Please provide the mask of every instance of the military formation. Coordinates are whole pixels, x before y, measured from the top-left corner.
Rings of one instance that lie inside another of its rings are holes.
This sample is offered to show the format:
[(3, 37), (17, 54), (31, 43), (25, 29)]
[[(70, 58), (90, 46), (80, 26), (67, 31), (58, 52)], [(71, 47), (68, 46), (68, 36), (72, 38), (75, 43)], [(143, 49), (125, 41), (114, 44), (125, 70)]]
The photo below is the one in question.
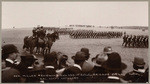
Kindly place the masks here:
[[(53, 51), (50, 53), (44, 55), (41, 62), (35, 55), (27, 53), (20, 53), (19, 55), (19, 52), (16, 46), (12, 44), (7, 44), (2, 47), (2, 83), (78, 83), (76, 82), (85, 83), (89, 82), (96, 83), (94, 82), (105, 83), (144, 83), (148, 82), (149, 75), (148, 71), (149, 71), (148, 67), (145, 66), (146, 64), (143, 58), (141, 57), (136, 56), (133, 61), (133, 70), (130, 72), (125, 73), (127, 74), (122, 74), (123, 70), (125, 70), (128, 66), (123, 62), (122, 61), (121, 56), (118, 52), (114, 51), (113, 50), (110, 46), (106, 46), (101, 53), (99, 53), (94, 57), (90, 59), (89, 59), (91, 55), (89, 49), (84, 47), (85, 48), (82, 48), (73, 55), (75, 56), (70, 56), (67, 55), (60, 52)], [(72, 65), (68, 60), (69, 56), (73, 61)], [(88, 62), (88, 60), (92, 60), (92, 63)], [(21, 59), (19, 62), (17, 58)]]
[(121, 38), (123, 34), (122, 32), (114, 31), (100, 31), (86, 30), (73, 30), (75, 31), (71, 31), (70, 34), (70, 38), (77, 39), (91, 38), (93, 39), (94, 38), (100, 38), (98, 39), (107, 38)]
[(126, 35), (126, 33), (123, 37), (123, 41), (122, 46), (127, 47), (128, 47), (132, 48), (130, 47), (135, 48), (148, 48), (149, 43), (148, 45), (149, 41), (149, 36), (145, 35), (146, 36), (142, 35)]

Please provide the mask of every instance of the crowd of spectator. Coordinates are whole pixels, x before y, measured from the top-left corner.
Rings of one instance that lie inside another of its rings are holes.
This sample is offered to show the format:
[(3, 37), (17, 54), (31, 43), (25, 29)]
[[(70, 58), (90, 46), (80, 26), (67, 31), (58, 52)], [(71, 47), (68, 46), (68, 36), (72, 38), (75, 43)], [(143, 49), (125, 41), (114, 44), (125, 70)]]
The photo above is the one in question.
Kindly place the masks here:
[[(71, 64), (68, 60), (68, 56), (60, 52), (51, 51), (53, 52), (46, 54), (45, 54), (43, 59), (40, 62), (36, 57), (35, 55), (27, 53), (24, 53), (20, 55), (16, 46), (12, 44), (7, 44), (3, 46), (2, 47), (2, 83), (18, 83), (22, 82), (31, 83), (50, 83), (55, 82), (59, 83), (66, 82), (75, 82), (73, 83), (82, 82), (89, 82), (110, 83), (114, 83), (118, 82), (127, 83), (127, 82), (132, 83), (144, 83), (148, 82), (148, 76), (149, 72), (148, 71), (148, 67), (145, 67), (145, 62), (143, 58), (141, 57), (134, 57), (133, 64), (133, 71), (129, 72), (124, 75), (122, 72), (124, 70), (128, 67), (125, 63), (122, 62), (122, 59), (119, 53), (114, 51), (113, 50), (110, 46), (106, 46), (103, 51), (103, 52), (98, 54), (90, 60), (94, 63), (92, 64), (88, 62), (88, 61), (90, 57), (90, 52), (88, 48), (81, 48), (81, 50), (77, 51), (75, 55), (70, 58), (74, 61), (74, 64)], [(21, 58), (20, 62), (17, 61), (17, 57)]]

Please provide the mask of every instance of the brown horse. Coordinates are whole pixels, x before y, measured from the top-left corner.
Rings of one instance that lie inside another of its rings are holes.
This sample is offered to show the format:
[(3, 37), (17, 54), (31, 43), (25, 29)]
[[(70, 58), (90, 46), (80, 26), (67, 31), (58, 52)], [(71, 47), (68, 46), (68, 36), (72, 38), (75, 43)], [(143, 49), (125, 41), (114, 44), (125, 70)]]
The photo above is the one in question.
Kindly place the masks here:
[(24, 38), (24, 42), (23, 49), (27, 48), (28, 49), (29, 49), (31, 54), (33, 54), (33, 51), (36, 46), (37, 46), (38, 38), (36, 37), (31, 36), (27, 36)]
[[(51, 34), (49, 33), (45, 36), (47, 37), (42, 38), (45, 39), (45, 43), (44, 41), (42, 42), (38, 41), (37, 46), (37, 53), (41, 53), (42, 52), (42, 53), (43, 55), (47, 53), (50, 53), (51, 48), (53, 44), (54, 41), (55, 43), (56, 39), (59, 39), (59, 36), (57, 32), (55, 32)], [(41, 51), (40, 52), (40, 48), (42, 48), (42, 51)]]
[(46, 37), (48, 38), (48, 39), (45, 45), (44, 50), (43, 50), (45, 54), (48, 53), (50, 53), (51, 48), (54, 42), (58, 39), (59, 39), (59, 36), (57, 32), (55, 32), (51, 34), (49, 32)]

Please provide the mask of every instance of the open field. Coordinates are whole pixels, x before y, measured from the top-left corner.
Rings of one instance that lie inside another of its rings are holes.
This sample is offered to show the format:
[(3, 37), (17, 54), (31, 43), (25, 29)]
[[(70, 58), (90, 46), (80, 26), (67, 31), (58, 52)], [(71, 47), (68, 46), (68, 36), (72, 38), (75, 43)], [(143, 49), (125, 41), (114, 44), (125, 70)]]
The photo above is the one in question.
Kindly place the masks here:
[[(62, 35), (59, 40), (56, 41), (52, 47), (52, 50), (50, 51), (59, 51), (69, 56), (69, 62), (73, 63), (71, 56), (75, 55), (75, 53), (81, 49), (83, 47), (89, 48), (91, 55), (91, 58), (89, 60), (90, 63), (92, 58), (96, 56), (96, 54), (100, 53), (102, 52), (104, 47), (106, 46), (110, 46), (114, 49), (112, 50), (118, 52), (121, 56), (123, 62), (127, 64), (128, 67), (122, 72), (125, 73), (131, 71), (133, 69), (132, 66), (132, 61), (135, 56), (139, 56), (143, 57), (146, 63), (148, 63), (148, 48), (125, 48), (121, 46), (123, 40), (121, 39), (123, 38), (111, 39), (70, 39), (68, 35)], [(22, 49), (23, 43), (23, 38), (26, 36), (30, 36), (32, 35), (32, 31), (30, 30), (24, 29), (26, 30), (20, 29), (13, 29), (9, 30), (5, 29), (2, 29), (2, 45), (7, 44), (15, 44), (18, 48), (21, 53), (24, 50)], [(125, 31), (128, 33), (126, 34), (139, 34), (148, 35), (148, 31), (134, 30), (132, 29), (131, 31), (127, 30), (122, 30), (124, 32)], [(42, 60), (42, 56), (40, 55), (38, 55), (39, 60)], [(118, 30), (118, 31), (122, 31), (120, 30)]]

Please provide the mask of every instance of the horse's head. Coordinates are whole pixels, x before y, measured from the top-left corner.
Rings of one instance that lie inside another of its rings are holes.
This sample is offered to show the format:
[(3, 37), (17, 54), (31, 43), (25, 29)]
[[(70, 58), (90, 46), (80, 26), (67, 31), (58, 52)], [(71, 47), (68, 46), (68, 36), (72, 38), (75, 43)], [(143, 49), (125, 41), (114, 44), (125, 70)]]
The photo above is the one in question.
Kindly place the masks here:
[(52, 40), (54, 43), (56, 39), (59, 39), (59, 34), (56, 32), (55, 32), (51, 34), (48, 33), (47, 35), (48, 39), (52, 39)]
[(54, 35), (55, 39), (59, 39), (59, 34), (56, 32), (54, 32)]

